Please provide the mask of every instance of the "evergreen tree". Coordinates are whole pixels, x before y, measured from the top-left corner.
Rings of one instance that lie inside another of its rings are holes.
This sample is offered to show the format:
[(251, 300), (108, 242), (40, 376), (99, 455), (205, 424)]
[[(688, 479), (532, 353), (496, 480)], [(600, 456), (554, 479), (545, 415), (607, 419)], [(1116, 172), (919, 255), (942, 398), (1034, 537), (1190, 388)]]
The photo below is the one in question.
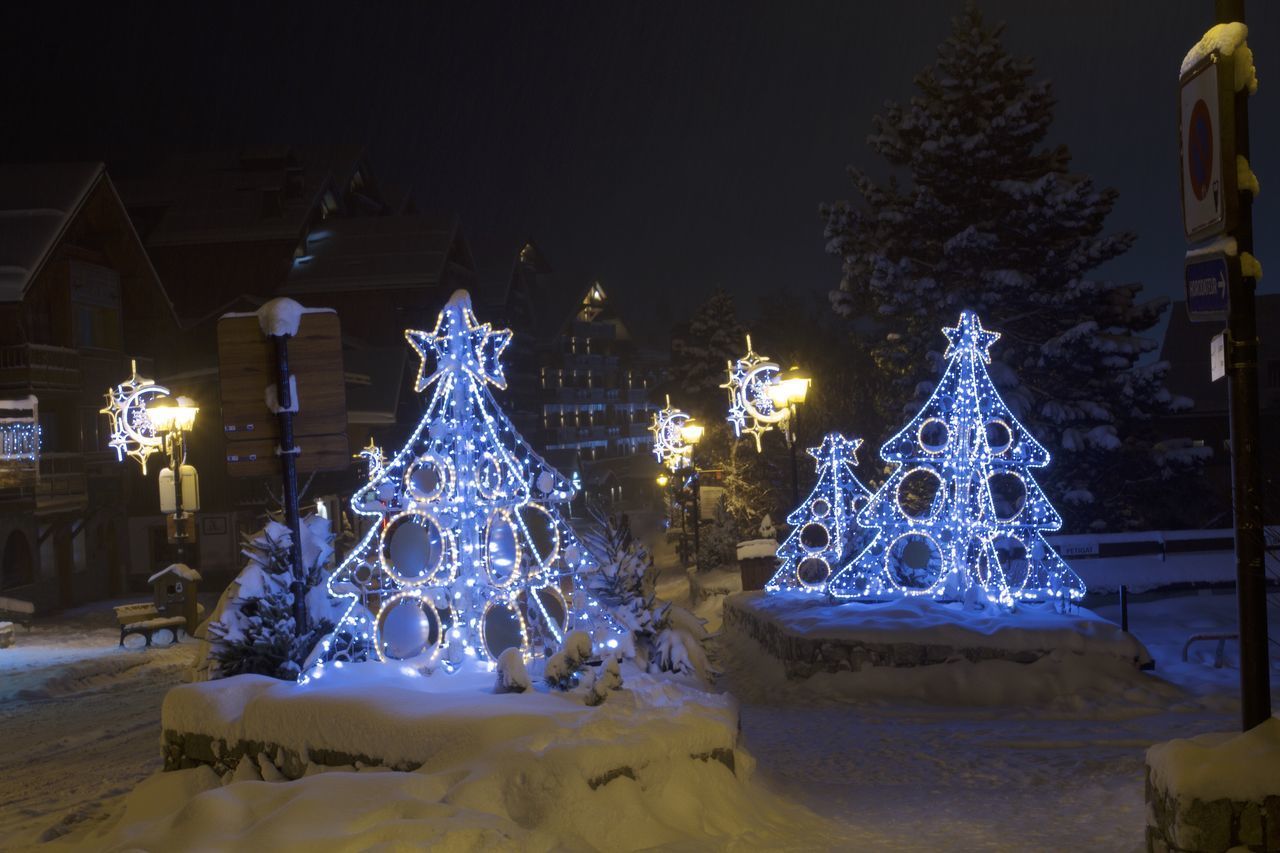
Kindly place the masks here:
[(670, 371), (672, 395), (699, 417), (718, 420), (722, 415), (724, 393), (721, 385), (725, 380), (726, 364), (740, 357), (745, 349), (746, 330), (738, 320), (735, 305), (731, 296), (721, 288), (717, 288), (691, 319), (687, 329), (673, 333)]
[[(1128, 250), (1135, 235), (1103, 231), (1118, 194), (1096, 187), (1089, 177), (1067, 171), (1071, 156), (1065, 147), (1045, 145), (1055, 102), (1048, 82), (1033, 80), (1033, 62), (1010, 55), (1001, 43), (1003, 26), (988, 27), (972, 3), (953, 21), (953, 32), (939, 48), (937, 61), (914, 78), (918, 93), (907, 104), (893, 103), (877, 118), (868, 144), (907, 179), (878, 182), (859, 169), (849, 169), (859, 201), (823, 206), (829, 252), (843, 258), (843, 279), (831, 298), (836, 311), (859, 322), (858, 333), (880, 369), (898, 385), (890, 399), (908, 401), (926, 363), (938, 371), (942, 361), (929, 348), (939, 328), (963, 307), (977, 312), (1005, 331), (1007, 344), (989, 371), (1011, 408), (1058, 456), (1047, 487), (1061, 501), (1074, 529), (1128, 527), (1152, 523), (1143, 513), (1187, 460), (1185, 453), (1163, 453), (1150, 436), (1151, 417), (1184, 403), (1162, 385), (1167, 364), (1142, 361), (1158, 344), (1146, 336), (1167, 309), (1167, 299), (1139, 302), (1140, 284), (1096, 281), (1089, 272)], [(928, 394), (929, 383), (915, 387), (916, 402)], [(880, 411), (882, 422), (897, 419)]]

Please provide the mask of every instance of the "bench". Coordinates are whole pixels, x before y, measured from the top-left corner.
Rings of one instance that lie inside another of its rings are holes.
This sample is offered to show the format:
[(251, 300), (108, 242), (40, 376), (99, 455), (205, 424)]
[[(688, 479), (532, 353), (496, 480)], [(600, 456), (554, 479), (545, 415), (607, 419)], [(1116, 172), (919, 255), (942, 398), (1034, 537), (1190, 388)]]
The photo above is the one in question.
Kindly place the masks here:
[(29, 632), (34, 619), (35, 609), (34, 604), (24, 600), (0, 596), (0, 621), (22, 624)]
[[(153, 603), (136, 603), (113, 607), (120, 629), (120, 645), (123, 646), (126, 637), (132, 634), (144, 636), (147, 646), (152, 646), (152, 636), (156, 631), (169, 630), (173, 638), (172, 643), (178, 642), (179, 631), (186, 629), (186, 619), (182, 616), (165, 616), (160, 614)], [(203, 614), (203, 607), (199, 606), (198, 611)]]

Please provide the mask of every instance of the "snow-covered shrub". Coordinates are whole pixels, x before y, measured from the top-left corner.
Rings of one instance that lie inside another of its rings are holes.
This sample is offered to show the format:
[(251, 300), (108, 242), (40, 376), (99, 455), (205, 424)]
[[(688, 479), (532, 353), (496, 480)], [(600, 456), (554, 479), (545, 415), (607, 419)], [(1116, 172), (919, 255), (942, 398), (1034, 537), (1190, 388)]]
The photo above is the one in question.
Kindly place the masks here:
[(736, 559), (737, 544), (740, 540), (739, 529), (733, 518), (728, 515), (721, 506), (717, 510), (713, 519), (703, 523), (700, 529), (699, 546), (696, 562), (697, 570), (704, 571), (733, 563)]
[(603, 663), (600, 673), (595, 676), (586, 696), (586, 705), (595, 706), (603, 703), (607, 698), (610, 692), (621, 689), (623, 683), (618, 658), (610, 657)]
[(525, 665), (524, 659), (519, 649), (513, 647), (505, 649), (499, 656), (497, 662), (497, 681), (495, 687), (495, 693), (517, 693), (527, 691), (533, 685)]
[(292, 540), (291, 531), (282, 523), (270, 519), (262, 530), (244, 539), (242, 551), (248, 562), (222, 596), (204, 631), (209, 646), (206, 661), (197, 661), (197, 674), (213, 679), (248, 673), (295, 680), (315, 644), (331, 629), (330, 604), (323, 586), (324, 572), (331, 559), (333, 538), (328, 520), (311, 514), (300, 522), (302, 558), (306, 573), (305, 581), (308, 622), (300, 631), (294, 616), (294, 595), (290, 588), (293, 578), (289, 557)]
[(591, 657), (592, 651), (590, 636), (585, 631), (571, 631), (565, 636), (561, 649), (548, 658), (545, 665), (544, 676), (547, 684), (553, 688), (561, 690), (568, 690), (578, 685), (581, 672)]
[(708, 637), (703, 621), (685, 609), (658, 599), (656, 593), (656, 572), (651, 555), (631, 534), (629, 527), (594, 505), (587, 505), (592, 525), (582, 534), (582, 540), (595, 557), (599, 567), (584, 576), (588, 591), (609, 609), (615, 621), (628, 633), (621, 645), (622, 652), (645, 671), (673, 671), (709, 678), (711, 670), (703, 644)]

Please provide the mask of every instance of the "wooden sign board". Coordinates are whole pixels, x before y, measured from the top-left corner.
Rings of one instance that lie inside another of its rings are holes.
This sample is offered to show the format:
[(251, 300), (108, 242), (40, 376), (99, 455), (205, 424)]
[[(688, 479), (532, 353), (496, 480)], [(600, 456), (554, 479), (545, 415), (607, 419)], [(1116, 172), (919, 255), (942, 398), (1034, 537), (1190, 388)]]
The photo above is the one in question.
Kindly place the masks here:
[[(256, 315), (229, 315), (219, 319), (217, 331), (222, 414), (229, 474), (233, 476), (259, 476), (280, 473), (281, 467), (276, 452), (280, 435), (278, 415), (267, 408), (266, 390), (277, 383), (276, 341), (263, 335)], [(347, 422), (341, 336), (338, 314), (331, 312), (309, 312), (302, 315), (297, 335), (288, 339), (289, 369), (296, 385), (298, 410), (293, 416), (294, 443), (302, 449), (297, 460), (298, 472), (343, 469), (350, 463), (346, 434)]]

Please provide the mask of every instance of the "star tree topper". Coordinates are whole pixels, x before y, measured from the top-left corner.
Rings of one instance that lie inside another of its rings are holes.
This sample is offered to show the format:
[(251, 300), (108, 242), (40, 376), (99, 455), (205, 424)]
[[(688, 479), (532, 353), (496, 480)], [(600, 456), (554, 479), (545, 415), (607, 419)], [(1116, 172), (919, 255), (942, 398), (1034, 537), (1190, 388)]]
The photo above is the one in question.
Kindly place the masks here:
[(819, 447), (807, 448), (806, 452), (819, 464), (828, 459), (847, 459), (851, 465), (858, 465), (857, 452), (864, 441), (860, 438), (850, 439), (839, 433), (828, 433)]
[[(415, 386), (415, 391), (422, 392), (444, 373), (461, 369), (472, 374), (477, 380), (490, 383), (502, 390), (507, 387), (501, 355), (510, 342), (513, 333), (509, 330), (494, 330), (489, 323), (479, 323), (473, 312), (468, 293), (464, 290), (457, 290), (438, 316), (436, 328), (432, 331), (408, 330), (404, 333), (407, 341), (421, 359)], [(434, 363), (434, 370), (428, 375), (428, 365)]]
[(982, 327), (980, 319), (976, 313), (964, 310), (961, 314), (956, 327), (944, 327), (943, 332), (950, 343), (944, 355), (944, 359), (950, 359), (955, 354), (963, 354), (970, 351), (982, 359), (984, 364), (990, 364), (989, 347), (1001, 337), (1000, 333), (986, 330)]

